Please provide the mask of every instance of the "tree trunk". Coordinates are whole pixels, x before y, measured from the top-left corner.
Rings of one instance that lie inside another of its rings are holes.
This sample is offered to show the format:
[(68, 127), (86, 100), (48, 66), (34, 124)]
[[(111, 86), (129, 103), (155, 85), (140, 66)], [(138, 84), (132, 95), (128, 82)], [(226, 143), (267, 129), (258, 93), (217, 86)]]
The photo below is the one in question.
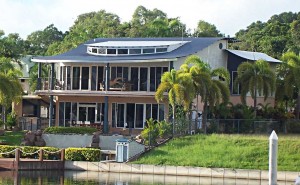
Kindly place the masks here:
[(172, 137), (174, 137), (175, 133), (175, 106), (176, 105), (172, 106), (173, 111), (172, 109), (173, 113), (173, 114), (172, 127), (173, 125)]
[(2, 119), (4, 126), (5, 131), (7, 129), (6, 122), (6, 108), (3, 104), (2, 107)]
[(257, 112), (257, 93), (256, 84), (254, 88), (255, 89), (254, 92), (254, 118), (256, 118)]
[(196, 105), (196, 110), (195, 123), (194, 127), (195, 133), (198, 127), (198, 110), (199, 112), (198, 107), (198, 99), (199, 95), (197, 95), (197, 99), (196, 102), (197, 100)]
[(205, 135), (207, 132), (207, 124), (206, 126), (207, 122), (207, 100), (205, 100), (204, 105), (202, 117), (202, 122), (204, 133)]

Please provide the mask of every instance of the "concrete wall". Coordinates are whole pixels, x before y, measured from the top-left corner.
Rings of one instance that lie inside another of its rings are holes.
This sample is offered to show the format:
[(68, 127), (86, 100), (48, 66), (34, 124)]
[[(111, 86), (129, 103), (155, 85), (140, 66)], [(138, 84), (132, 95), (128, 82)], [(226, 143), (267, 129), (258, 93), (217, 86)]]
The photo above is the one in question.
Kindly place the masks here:
[(129, 144), (129, 153), (128, 157), (129, 159), (137, 155), (138, 154), (139, 154), (145, 151), (145, 145), (143, 145), (139, 143), (138, 143), (135, 141), (131, 141)]
[[(46, 143), (46, 146), (48, 146), (60, 148), (79, 147), (89, 147), (92, 141), (92, 135), (69, 135), (49, 134), (43, 134), (42, 136)], [(99, 147), (104, 150), (115, 150), (116, 143), (116, 139), (124, 138), (124, 137), (120, 135), (115, 135), (117, 136), (100, 136), (100, 142)]]
[[(143, 174), (166, 175), (185, 176), (189, 176), (186, 178), (195, 177), (210, 177), (219, 178), (242, 179), (245, 181), (245, 179), (258, 180), (268, 180), (268, 171), (262, 170), (252, 170), (238, 169), (216, 168), (188, 167), (184, 166), (167, 166), (135, 164), (119, 163), (95, 162), (73, 161), (65, 161), (65, 170), (83, 170), (99, 172), (113, 172), (120, 173)], [(294, 182), (296, 178), (300, 175), (300, 172), (295, 172), (279, 171), (277, 174), (278, 181), (287, 181)]]

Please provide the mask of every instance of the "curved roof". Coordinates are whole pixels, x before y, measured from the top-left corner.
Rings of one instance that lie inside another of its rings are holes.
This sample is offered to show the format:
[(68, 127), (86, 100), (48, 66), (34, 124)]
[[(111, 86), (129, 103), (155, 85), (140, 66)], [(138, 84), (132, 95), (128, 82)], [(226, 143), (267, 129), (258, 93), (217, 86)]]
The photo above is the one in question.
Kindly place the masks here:
[(242, 51), (240, 50), (231, 50), (227, 49), (227, 51), (231, 53), (247, 60), (253, 60), (251, 61), (259, 60), (261, 59), (266, 61), (268, 62), (281, 63), (281, 61), (276, 59), (272, 57), (267, 55), (267, 54), (259, 52)]
[[(195, 53), (202, 50), (217, 41), (225, 39), (226, 38), (96, 38), (88, 41), (80, 45), (76, 48), (65, 53), (53, 56), (36, 57), (32, 58), (32, 61), (37, 62), (49, 63), (62, 62), (67, 62), (94, 63), (113, 63), (128, 62), (132, 63), (136, 62), (147, 61), (176, 60), (176, 58), (184, 57)], [(106, 43), (110, 41), (117, 42), (127, 42), (134, 41), (154, 42), (161, 41), (162, 43), (171, 42), (180, 42), (185, 41), (185, 44), (172, 51), (164, 53), (147, 54), (137, 55), (132, 55), (100, 56), (91, 55), (87, 53), (87, 45), (91, 45), (97, 43), (106, 42)]]

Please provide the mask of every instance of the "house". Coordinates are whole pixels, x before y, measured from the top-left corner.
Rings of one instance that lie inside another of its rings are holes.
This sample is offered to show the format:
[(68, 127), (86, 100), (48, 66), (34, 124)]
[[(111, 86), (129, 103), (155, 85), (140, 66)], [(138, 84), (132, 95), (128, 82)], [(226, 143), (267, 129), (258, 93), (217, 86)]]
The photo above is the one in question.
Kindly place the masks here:
[[(188, 56), (193, 55), (197, 55), (204, 61), (210, 64), (211, 68), (224, 67), (230, 69), (231, 74), (234, 75), (240, 58), (244, 59), (241, 55), (232, 53), (234, 52), (228, 49), (228, 43), (233, 40), (230, 38), (97, 38), (80, 45), (76, 48), (60, 55), (40, 57), (33, 57), (32, 61), (38, 63), (40, 68), (42, 64), (50, 64), (52, 73), (51, 80), (43, 83), (39, 80), (38, 90), (34, 93), (41, 97), (50, 97), (50, 102), (49, 125), (65, 126), (80, 125), (91, 125), (103, 128), (104, 133), (120, 133), (125, 131), (129, 134), (138, 134), (145, 126), (146, 120), (150, 118), (161, 120), (168, 119), (169, 110), (169, 106), (167, 101), (159, 103), (154, 99), (155, 92), (160, 82), (161, 76), (164, 72), (169, 71), (173, 68), (178, 69)], [(44, 84), (50, 84), (50, 86)]]

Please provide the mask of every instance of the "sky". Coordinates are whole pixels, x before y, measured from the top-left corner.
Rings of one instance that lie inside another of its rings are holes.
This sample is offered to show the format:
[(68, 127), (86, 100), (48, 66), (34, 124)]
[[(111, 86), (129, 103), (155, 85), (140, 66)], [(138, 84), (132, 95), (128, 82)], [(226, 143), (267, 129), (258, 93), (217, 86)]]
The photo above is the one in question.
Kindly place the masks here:
[(215, 25), (220, 32), (233, 37), (235, 33), (242, 29), (246, 29), (251, 23), (258, 21), (266, 22), (271, 16), (285, 12), (300, 12), (300, 0), (0, 0), (0, 30), (4, 31), (6, 35), (10, 33), (19, 33), (24, 40), (31, 33), (38, 30), (42, 30), (52, 23), (61, 31), (67, 31), (74, 23), (78, 15), (94, 11), (105, 10), (110, 13), (113, 13), (119, 16), (122, 22), (129, 22), (136, 8), (141, 5), (148, 9), (152, 10), (156, 8), (166, 13), (169, 18), (179, 17), (182, 22), (188, 26), (191, 30), (195, 29), (199, 20), (203, 20)]

